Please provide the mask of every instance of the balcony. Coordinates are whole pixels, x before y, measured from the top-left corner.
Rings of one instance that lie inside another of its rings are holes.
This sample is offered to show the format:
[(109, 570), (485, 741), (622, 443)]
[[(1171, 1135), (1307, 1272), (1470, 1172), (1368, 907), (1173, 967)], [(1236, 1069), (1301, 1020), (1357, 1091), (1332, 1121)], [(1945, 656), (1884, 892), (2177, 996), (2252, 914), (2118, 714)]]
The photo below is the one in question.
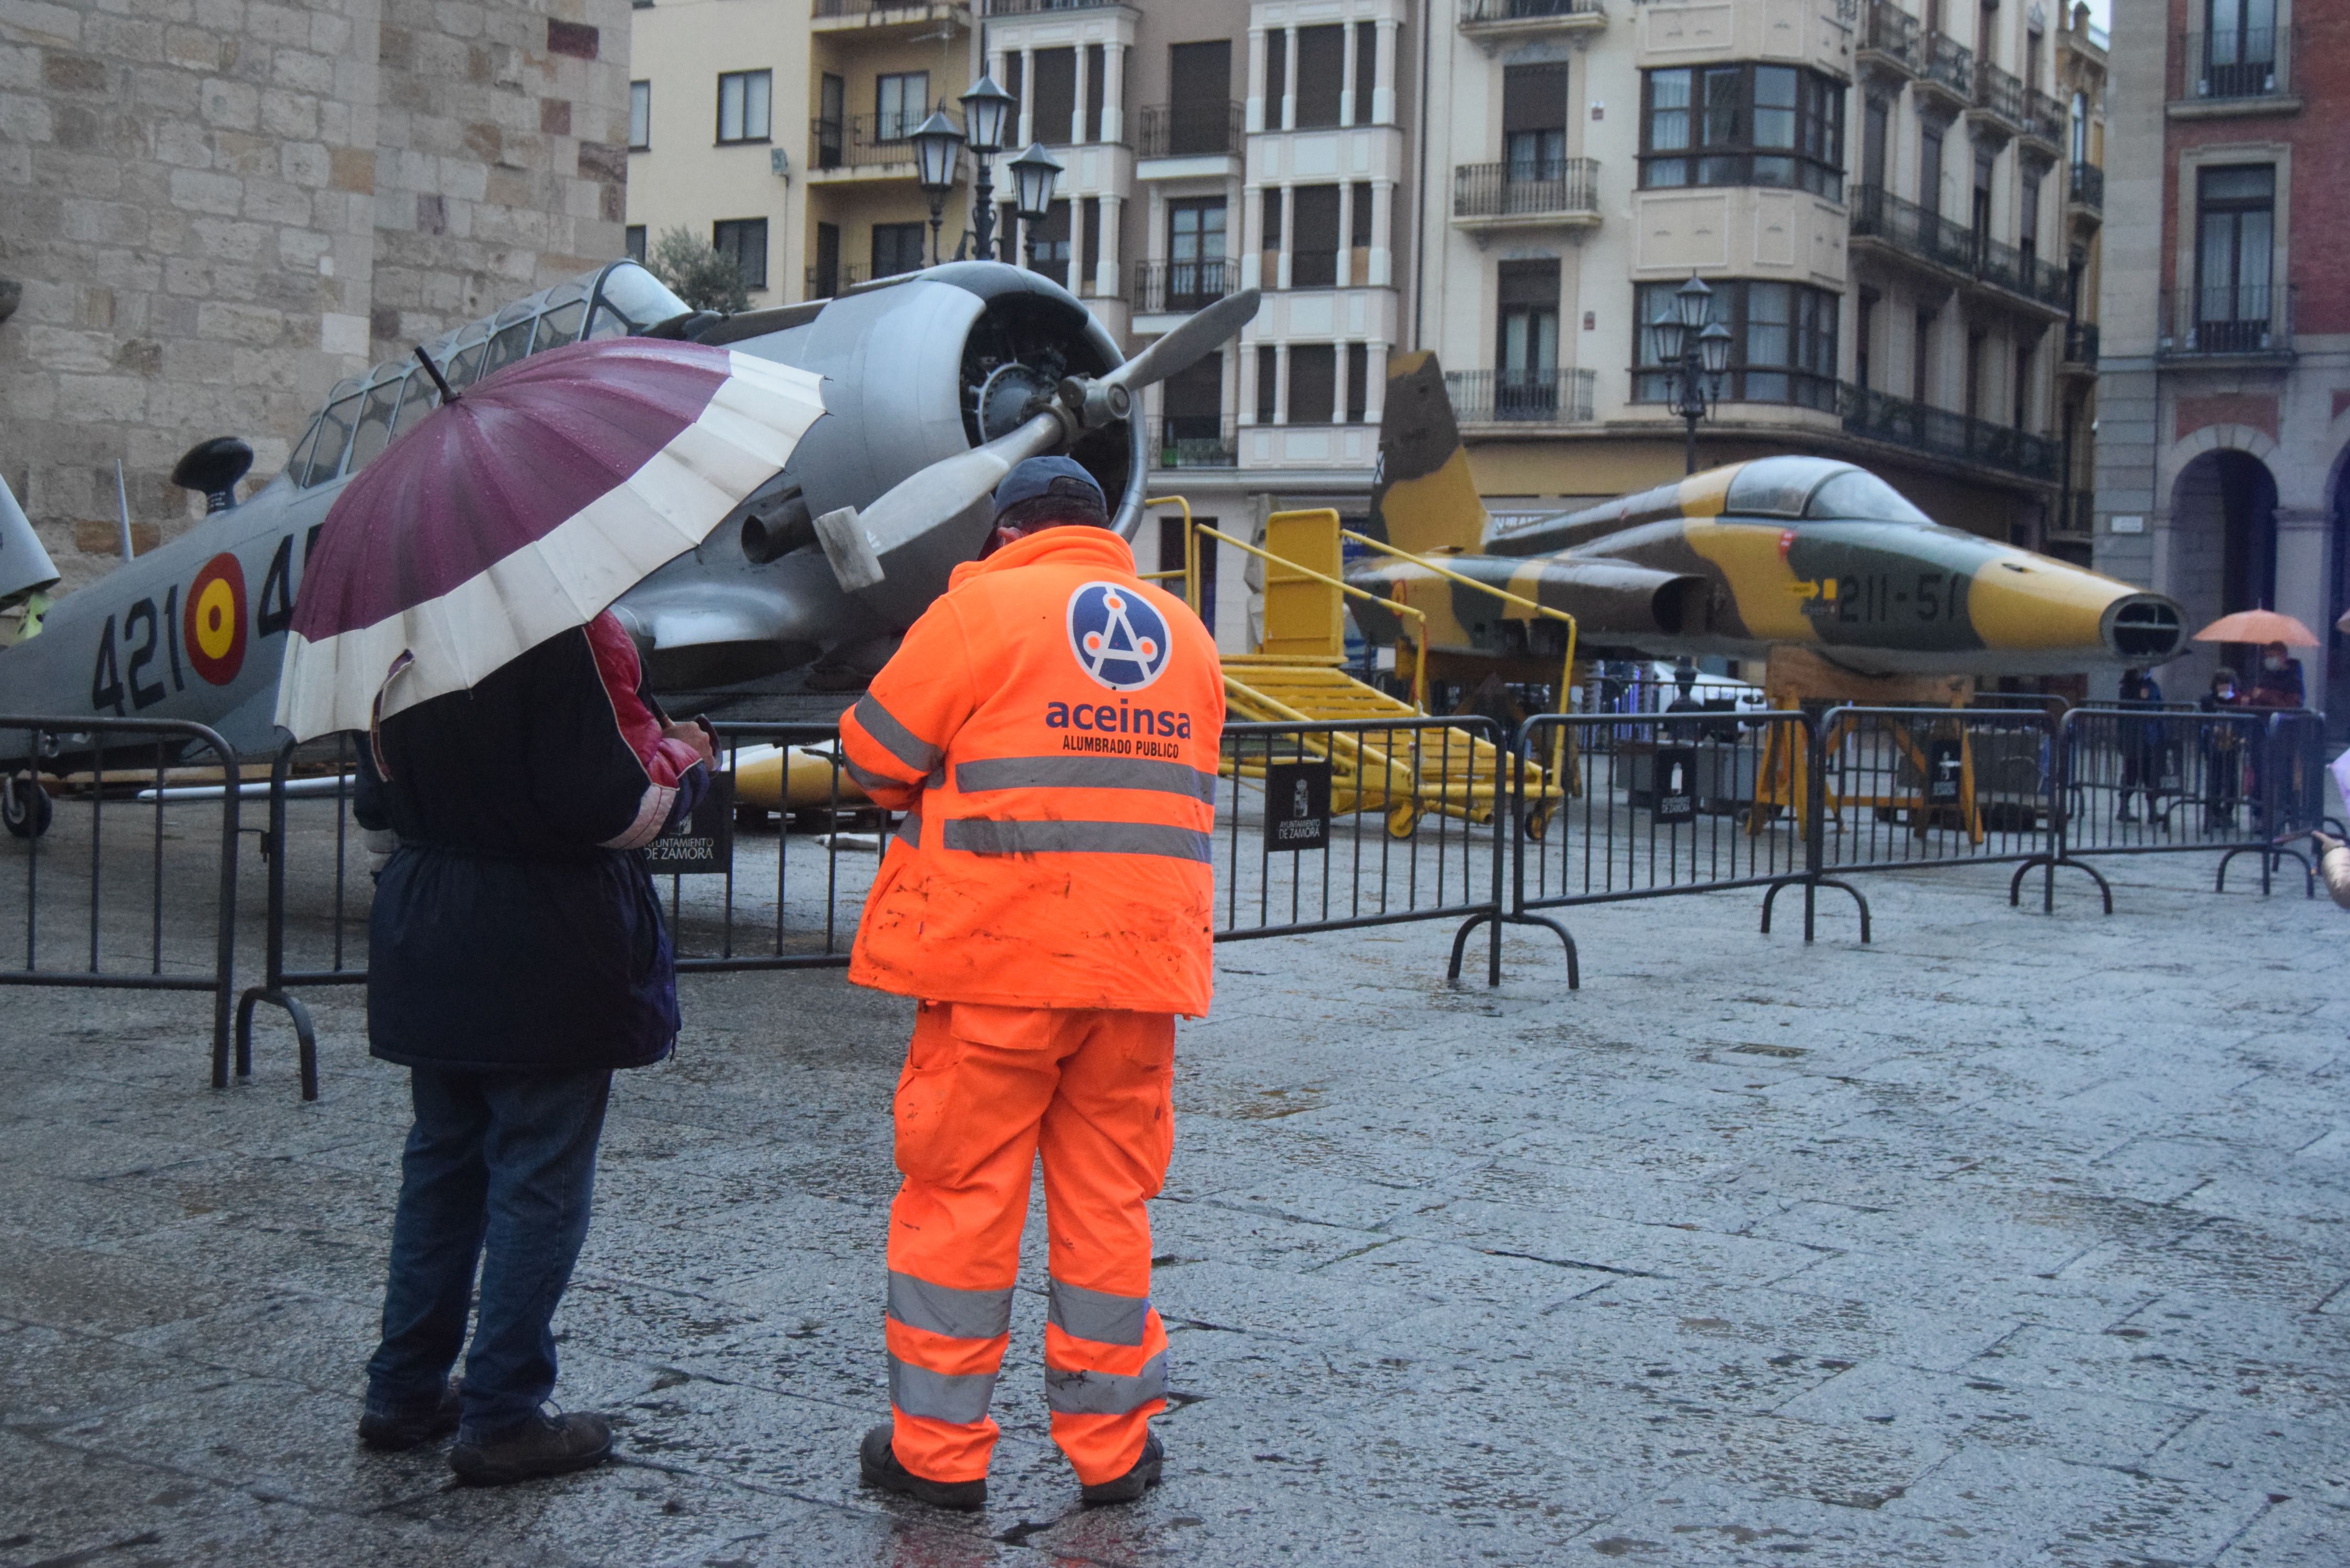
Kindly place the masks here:
[(1588, 159), (1525, 161), (1456, 166), (1452, 213), (1454, 222), (1468, 230), (1488, 230), (1552, 226), (1596, 226), (1600, 217), (1597, 197), (1597, 161)]
[(861, 115), (841, 119), (813, 119), (809, 166), (812, 177), (821, 181), (826, 175), (852, 179), (914, 179), (917, 173), (914, 150), (910, 136), (920, 119), (900, 115), (881, 116)]
[(2098, 363), (2100, 334), (2097, 323), (2069, 320), (2064, 325), (2062, 368), (2066, 373), (2094, 376)]
[(1986, 59), (1974, 62), (1972, 96), (1969, 118), (1971, 124), (2002, 138), (2012, 137), (2023, 130), (2024, 108), (2023, 86), (2020, 78)]
[(2064, 145), (2069, 117), (2067, 107), (2053, 95), (2027, 88), (2023, 96), (2022, 134), (2028, 139), (2042, 144), (2052, 155)]
[(1149, 106), (1141, 109), (1139, 155), (1143, 159), (1235, 157), (1243, 153), (1245, 146), (1245, 105), (1239, 100), (1206, 100), (1197, 103)]
[(1592, 422), (1595, 417), (1596, 370), (1562, 368), (1544, 369), (1447, 371), (1446, 389), (1459, 422), (1465, 425), (1496, 424), (1553, 426)]
[(887, 33), (947, 23), (968, 26), (971, 6), (961, 0), (813, 0), (810, 20), (812, 32), (828, 33), (869, 30)]
[(1479, 42), (1490, 53), (1499, 47), (1549, 34), (1603, 28), (1607, 18), (1599, 0), (1460, 0), (1459, 25), (1461, 34)]
[(1946, 459), (1995, 468), (2033, 480), (2052, 483), (2058, 478), (2060, 445), (2044, 437), (1846, 383), (1840, 387), (1840, 412), (1844, 429), (1848, 434)]
[(2178, 62), (2168, 110), (2172, 118), (2297, 111), (2301, 100), (2292, 92), (2291, 58), (2295, 39), (2294, 29), (2272, 27), (2192, 31), (2177, 36), (2172, 58)]
[(2071, 165), (2067, 188), (2069, 203), (2089, 213), (2101, 213), (2105, 183), (2102, 167), (2085, 162), (2075, 162)]
[(1162, 469), (1194, 468), (1232, 468), (1237, 466), (1237, 426), (1232, 416), (1193, 416), (1174, 415), (1149, 421), (1148, 431), (1151, 465)]
[(1240, 266), (1235, 259), (1184, 261), (1143, 261), (1133, 264), (1133, 299), (1137, 314), (1191, 313), (1238, 291)]
[(1131, 0), (986, 0), (986, 15), (991, 17), (1017, 16), (1107, 8), (1128, 5)]
[(1852, 188), (1850, 234), (1856, 244), (1865, 243), (1906, 261), (1922, 264), (1937, 273), (1993, 289), (2058, 316), (2068, 312), (2070, 302), (2069, 279), (2061, 268), (1893, 195), (1878, 186), (1862, 185)]
[(1863, 16), (1856, 58), (1860, 67), (1897, 81), (1915, 78), (1923, 68), (1924, 58), (1918, 21), (1890, 0), (1870, 0)]
[(1971, 51), (1943, 34), (1936, 32), (1925, 36), (1923, 70), (1918, 81), (1921, 91), (1942, 97), (1953, 110), (1970, 107), (1974, 100), (1974, 59)]
[(2163, 291), (2159, 300), (2162, 332), (2157, 346), (2157, 359), (2166, 362), (2284, 363), (2294, 358), (2292, 320), (2295, 289), (2262, 285), (2177, 288)]

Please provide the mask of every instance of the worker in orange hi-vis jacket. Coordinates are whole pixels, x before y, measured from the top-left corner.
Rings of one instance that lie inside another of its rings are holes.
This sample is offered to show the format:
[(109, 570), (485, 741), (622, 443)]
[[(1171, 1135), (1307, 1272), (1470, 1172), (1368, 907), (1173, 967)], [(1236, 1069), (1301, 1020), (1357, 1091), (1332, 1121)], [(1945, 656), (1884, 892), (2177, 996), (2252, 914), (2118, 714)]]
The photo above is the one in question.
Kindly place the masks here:
[(893, 1422), (868, 1432), (859, 1453), (863, 1482), (956, 1510), (982, 1508), (997, 1425), (987, 1414), (1008, 1334), (1032, 1167), (1042, 1153), (1050, 1247), (1045, 1388), (1054, 1438), (1073, 1463), (1088, 1505), (1135, 1500), (1159, 1479), (1162, 1449), (1148, 1420), (1165, 1407), (1167, 1334), (1149, 1300), (1149, 1199), (1161, 1188), (1172, 1147), (1171, 1075), (1175, 1015), (1203, 1016), (1211, 994), (1212, 825), (1224, 699), (1212, 639), (1182, 601), (1139, 579), (1129, 545), (1107, 527), (1102, 490), (1074, 461), (1044, 457), (1017, 465), (995, 492), (996, 525), (978, 560), (957, 568), (950, 590), (922, 616), (841, 725), (848, 770), (879, 805), (907, 814), (868, 895), (849, 971), (853, 982), (919, 998), (920, 1009), (894, 1104), (896, 1161), (904, 1179), (890, 1209), (886, 1328)]

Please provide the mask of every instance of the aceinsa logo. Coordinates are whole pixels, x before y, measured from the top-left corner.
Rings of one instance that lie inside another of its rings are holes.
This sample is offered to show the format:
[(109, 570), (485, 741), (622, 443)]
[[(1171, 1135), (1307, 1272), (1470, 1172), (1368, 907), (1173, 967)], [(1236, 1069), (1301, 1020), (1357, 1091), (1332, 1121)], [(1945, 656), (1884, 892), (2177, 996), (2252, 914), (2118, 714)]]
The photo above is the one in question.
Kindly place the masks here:
[(1131, 588), (1107, 581), (1081, 584), (1068, 601), (1067, 626), (1070, 644), (1080, 666), (1099, 686), (1128, 693), (1149, 687), (1163, 674), (1171, 655), (1170, 629), (1157, 609)]

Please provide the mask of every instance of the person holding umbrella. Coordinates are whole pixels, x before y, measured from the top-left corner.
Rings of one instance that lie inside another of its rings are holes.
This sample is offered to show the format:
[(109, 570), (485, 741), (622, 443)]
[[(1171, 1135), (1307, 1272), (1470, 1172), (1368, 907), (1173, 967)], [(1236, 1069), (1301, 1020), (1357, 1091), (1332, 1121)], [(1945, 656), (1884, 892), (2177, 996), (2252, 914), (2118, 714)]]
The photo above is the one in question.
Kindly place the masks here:
[(557, 1371), (551, 1322), (590, 1223), (596, 1155), (614, 1073), (666, 1058), (680, 1029), (670, 940), (641, 851), (708, 787), (714, 747), (703, 726), (670, 723), (646, 693), (637, 649), (608, 606), (653, 569), (695, 545), (785, 464), (822, 407), (815, 377), (699, 345), (622, 337), (550, 349), (456, 394), (426, 359), (444, 400), (343, 489), (323, 526), (294, 609), (278, 694), (277, 722), (298, 740), (346, 731), (361, 734), (361, 824), (389, 836), (371, 913), (368, 998), (370, 1054), (408, 1069), (413, 1113), (390, 1240), (390, 1278), (358, 1436), (369, 1449), (396, 1451), (455, 1433), (449, 1461), (462, 1481), (494, 1485), (587, 1468), (611, 1453), (611, 1428), (600, 1416), (547, 1410)]

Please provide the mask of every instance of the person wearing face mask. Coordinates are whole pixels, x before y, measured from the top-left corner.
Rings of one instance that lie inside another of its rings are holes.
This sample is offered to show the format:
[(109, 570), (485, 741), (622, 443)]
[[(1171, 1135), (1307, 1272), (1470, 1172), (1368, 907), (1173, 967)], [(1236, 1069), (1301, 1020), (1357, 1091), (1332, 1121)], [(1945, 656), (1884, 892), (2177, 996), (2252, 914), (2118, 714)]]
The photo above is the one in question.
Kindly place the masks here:
[(2254, 675), (2247, 702), (2251, 706), (2271, 709), (2293, 709), (2304, 706), (2305, 690), (2302, 662), (2290, 657), (2285, 643), (2272, 642), (2264, 647), (2261, 666)]
[[(2241, 794), (2246, 736), (2251, 727), (2249, 720), (2240, 718), (2231, 722), (2206, 722), (2200, 741), (2206, 831), (2234, 831), (2236, 808)], [(2238, 687), (2236, 670), (2224, 667), (2215, 670), (2209, 691), (2199, 700), (2198, 707), (2207, 714), (2231, 714), (2245, 706)]]

